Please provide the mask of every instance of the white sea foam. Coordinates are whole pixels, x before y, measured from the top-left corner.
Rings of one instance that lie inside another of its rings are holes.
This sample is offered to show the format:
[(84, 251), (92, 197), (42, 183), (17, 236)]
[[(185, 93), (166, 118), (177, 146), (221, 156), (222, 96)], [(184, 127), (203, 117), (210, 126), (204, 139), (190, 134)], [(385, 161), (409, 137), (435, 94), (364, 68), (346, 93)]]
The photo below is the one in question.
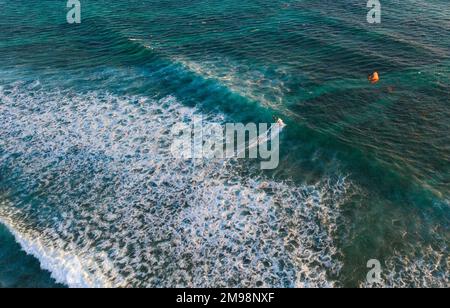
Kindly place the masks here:
[[(107, 278), (99, 271), (93, 273), (88, 269), (97, 265), (90, 260), (81, 257), (79, 251), (72, 253), (66, 250), (61, 249), (50, 244), (39, 234), (28, 229), (22, 229), (19, 222), (12, 221), (11, 219), (0, 219), (0, 223), (4, 224), (15, 237), (16, 242), (20, 244), (22, 248), (26, 253), (35, 257), (40, 261), (41, 268), (49, 271), (56, 282), (79, 288), (95, 287), (99, 288), (112, 287)], [(0, 203), (0, 207), (7, 207), (6, 200)]]
[[(4, 187), (8, 200), (0, 205), (0, 218), (11, 230), (24, 249), (38, 258), (43, 268), (50, 270), (58, 281), (74, 287), (134, 286), (139, 287), (245, 287), (260, 286), (291, 287), (334, 286), (333, 277), (339, 274), (342, 265), (340, 253), (335, 240), (337, 229), (341, 222), (340, 207), (347, 197), (350, 184), (344, 179), (325, 179), (313, 185), (299, 185), (246, 175), (237, 171), (245, 167), (235, 162), (225, 164), (220, 161), (190, 161), (178, 160), (170, 155), (170, 128), (178, 121), (190, 121), (197, 111), (183, 106), (173, 96), (157, 101), (142, 97), (120, 97), (106, 93), (78, 93), (49, 91), (17, 84), (0, 89), (0, 168), (10, 184)], [(210, 117), (208, 121), (222, 121), (220, 117)]]
[[(250, 70), (248, 66), (237, 63), (229, 59), (221, 57), (219, 62), (217, 59), (203, 59), (201, 64), (189, 59), (177, 56), (173, 60), (183, 65), (186, 69), (206, 78), (216, 80), (226, 85), (228, 89), (243, 96), (259, 102), (264, 106), (278, 110), (282, 109), (284, 113), (289, 111), (283, 108), (282, 99), (289, 90), (283, 81), (273, 76), (269, 78), (263, 71), (265, 69), (269, 70), (269, 68), (261, 68), (261, 70)], [(283, 74), (282, 68), (277, 68), (279, 75)], [(263, 95), (262, 92), (267, 93)]]

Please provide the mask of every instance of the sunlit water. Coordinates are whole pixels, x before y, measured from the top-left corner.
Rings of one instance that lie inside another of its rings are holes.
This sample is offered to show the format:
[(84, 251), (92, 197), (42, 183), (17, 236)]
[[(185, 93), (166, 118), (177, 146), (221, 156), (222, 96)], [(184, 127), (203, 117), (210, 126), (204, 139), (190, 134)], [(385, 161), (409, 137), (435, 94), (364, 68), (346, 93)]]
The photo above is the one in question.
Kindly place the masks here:
[[(82, 0), (82, 24), (67, 25), (65, 1), (30, 1), (0, 2), (0, 222), (0, 286), (147, 287), (262, 287), (370, 286), (366, 281), (368, 259), (379, 259), (382, 265), (382, 283), (376, 286), (449, 286), (449, 186), (450, 10), (447, 1), (383, 1), (383, 20), (379, 26), (366, 23), (366, 1), (114, 1)], [(170, 154), (171, 128), (179, 122), (187, 123), (201, 114), (207, 123), (244, 122), (270, 122), (276, 115), (288, 124), (281, 134), (281, 161), (277, 170), (261, 172), (257, 161), (181, 160)], [(374, 86), (367, 82), (367, 73), (379, 70), (382, 82)]]

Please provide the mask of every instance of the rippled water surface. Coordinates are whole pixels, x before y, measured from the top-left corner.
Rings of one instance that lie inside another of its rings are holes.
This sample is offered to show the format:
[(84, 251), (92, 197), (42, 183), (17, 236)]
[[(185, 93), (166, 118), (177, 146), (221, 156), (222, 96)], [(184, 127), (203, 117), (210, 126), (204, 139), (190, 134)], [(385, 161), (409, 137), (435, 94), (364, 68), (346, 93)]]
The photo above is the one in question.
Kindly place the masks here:
[[(410, 287), (449, 286), (450, 158), (450, 8), (447, 1), (382, 1), (382, 24), (368, 25), (366, 2), (358, 0), (320, 1), (212, 0), (82, 1), (82, 24), (67, 25), (65, 1), (0, 1), (0, 223), (0, 286), (145, 287), (319, 287), (366, 286), (367, 260), (378, 259), (382, 265), (382, 286)], [(172, 126), (201, 115), (206, 123), (247, 122), (268, 122), (279, 116), (288, 124), (281, 134), (281, 161), (277, 170), (261, 172), (256, 161), (195, 161), (175, 159), (170, 152)], [(367, 83), (367, 75), (377, 69), (382, 79), (376, 86)]]

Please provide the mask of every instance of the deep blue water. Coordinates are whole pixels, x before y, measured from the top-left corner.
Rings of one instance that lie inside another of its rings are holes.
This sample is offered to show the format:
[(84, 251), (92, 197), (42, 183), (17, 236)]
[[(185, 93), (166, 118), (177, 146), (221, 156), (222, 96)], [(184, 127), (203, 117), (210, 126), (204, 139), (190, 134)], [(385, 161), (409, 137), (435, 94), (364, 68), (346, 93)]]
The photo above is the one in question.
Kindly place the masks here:
[[(0, 286), (78, 286), (171, 287), (175, 286), (218, 287), (262, 287), (366, 286), (367, 260), (378, 259), (382, 265), (382, 286), (449, 287), (450, 158), (450, 8), (447, 1), (382, 1), (382, 23), (374, 26), (366, 22), (367, 2), (359, 0), (320, 1), (208, 0), (122, 1), (82, 0), (82, 22), (78, 25), (67, 24), (65, 1), (18, 0), (11, 3), (0, 0), (0, 222)], [(170, 130), (177, 123), (193, 120), (194, 115), (203, 115), (207, 122), (271, 122), (274, 116), (283, 118), (287, 125), (281, 134), (281, 163), (274, 171), (259, 171), (255, 162), (242, 161), (231, 163), (178, 161), (170, 155)], [(381, 74), (380, 83), (371, 86), (366, 75), (376, 70)]]

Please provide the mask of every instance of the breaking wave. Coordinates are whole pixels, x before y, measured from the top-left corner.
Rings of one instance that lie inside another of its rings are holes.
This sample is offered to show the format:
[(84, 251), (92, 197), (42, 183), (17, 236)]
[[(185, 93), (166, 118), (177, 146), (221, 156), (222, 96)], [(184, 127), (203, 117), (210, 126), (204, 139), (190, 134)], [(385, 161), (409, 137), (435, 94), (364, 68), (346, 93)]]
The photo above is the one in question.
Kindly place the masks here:
[[(242, 163), (236, 161), (226, 164), (219, 160), (202, 161), (180, 160), (170, 155), (170, 128), (179, 121), (191, 121), (198, 110), (181, 105), (174, 96), (156, 100), (140, 96), (118, 96), (105, 92), (74, 93), (70, 91), (46, 91), (37, 83), (31, 85), (17, 84), (0, 87), (0, 136), (1, 201), (0, 219), (13, 233), (24, 250), (38, 258), (42, 267), (50, 271), (57, 281), (75, 287), (297, 287), (333, 286), (342, 266), (341, 254), (334, 239), (342, 218), (339, 208), (345, 200), (351, 185), (344, 177), (327, 178), (313, 185), (302, 185), (268, 179), (263, 176), (250, 176)], [(222, 116), (202, 116), (209, 121), (223, 121)]]

